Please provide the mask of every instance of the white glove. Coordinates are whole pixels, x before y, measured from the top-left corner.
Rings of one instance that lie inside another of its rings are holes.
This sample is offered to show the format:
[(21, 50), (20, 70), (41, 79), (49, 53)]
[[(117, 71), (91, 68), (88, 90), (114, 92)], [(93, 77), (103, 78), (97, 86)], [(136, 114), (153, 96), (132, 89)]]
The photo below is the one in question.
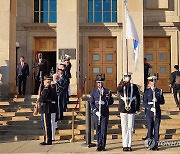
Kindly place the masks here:
[(96, 113), (96, 116), (100, 117), (100, 112), (98, 110)]
[(37, 99), (38, 101), (40, 97), (40, 96), (38, 94)]
[(152, 106), (151, 111), (155, 113), (156, 111), (157, 110), (153, 107)]
[(156, 102), (157, 102), (157, 99), (155, 98), (151, 101)]

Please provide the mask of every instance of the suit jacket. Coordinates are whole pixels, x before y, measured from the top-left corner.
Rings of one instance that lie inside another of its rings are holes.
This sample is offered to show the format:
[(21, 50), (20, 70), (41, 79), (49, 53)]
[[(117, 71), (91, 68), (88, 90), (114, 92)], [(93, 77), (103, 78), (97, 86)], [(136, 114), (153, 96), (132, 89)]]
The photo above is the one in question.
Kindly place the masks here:
[[(109, 115), (109, 105), (112, 105), (114, 101), (112, 97), (112, 95), (110, 91), (108, 89), (104, 88), (103, 89), (103, 93), (101, 99), (104, 103), (105, 104), (101, 105), (101, 116), (103, 116), (108, 117)], [(93, 114), (95, 114), (98, 110), (99, 112), (99, 103), (100, 93), (98, 88), (97, 88), (93, 90), (92, 91), (90, 95), (90, 99), (89, 100), (90, 104)], [(106, 97), (106, 94), (110, 95), (108, 96), (110, 97)]]
[(133, 97), (137, 98), (131, 102), (131, 108), (128, 112), (125, 108), (125, 103), (123, 99), (121, 99), (121, 96), (124, 97), (124, 85), (126, 88), (126, 97), (127, 95), (127, 91), (128, 93), (128, 97), (130, 97), (131, 89), (131, 84), (129, 83), (126, 84), (122, 81), (121, 81), (117, 88), (117, 90), (119, 93), (119, 111), (122, 113), (136, 113), (134, 112), (139, 111), (140, 107), (140, 96), (138, 88), (136, 84), (133, 84), (133, 92), (132, 97)]
[(19, 76), (25, 77), (29, 76), (29, 65), (28, 64), (24, 62), (24, 64), (23, 69), (20, 62), (17, 66), (16, 72), (16, 76), (20, 77)]
[[(146, 90), (143, 97), (143, 105), (145, 109), (146, 107), (146, 115), (150, 115), (152, 118), (154, 115), (154, 114), (151, 110), (151, 109), (153, 106), (154, 105), (149, 105), (148, 102), (152, 102), (153, 98), (153, 92), (151, 88), (150, 88)], [(159, 118), (161, 117), (161, 113), (160, 104), (164, 104), (165, 102), (163, 94), (161, 94), (161, 90), (157, 88), (155, 88), (155, 96), (157, 100), (155, 104), (156, 112), (156, 117), (160, 117)]]
[(39, 64), (39, 59), (37, 59), (33, 65), (33, 68), (35, 68), (35, 72), (33, 73), (35, 73), (35, 77), (38, 77), (40, 75), (40, 71), (42, 71), (42, 76), (43, 76), (47, 75), (49, 70), (47, 65), (47, 61), (44, 59), (42, 59), (42, 64), (39, 65), (38, 62)]

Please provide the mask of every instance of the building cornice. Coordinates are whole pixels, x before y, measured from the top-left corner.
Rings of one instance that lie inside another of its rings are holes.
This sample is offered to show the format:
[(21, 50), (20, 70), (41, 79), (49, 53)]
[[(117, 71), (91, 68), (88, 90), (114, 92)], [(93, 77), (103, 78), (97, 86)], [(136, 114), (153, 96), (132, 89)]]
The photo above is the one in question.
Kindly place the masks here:
[(84, 31), (89, 30), (113, 30), (122, 29), (122, 23), (95, 23), (91, 24), (87, 23), (89, 24), (80, 24), (80, 30), (86, 30)]
[(27, 31), (42, 30), (55, 30), (56, 31), (57, 24), (55, 23), (32, 23), (30, 24), (23, 24), (23, 26)]
[(144, 23), (144, 28), (149, 27), (162, 27), (160, 28), (165, 27), (180, 27), (180, 22), (157, 22), (155, 23)]

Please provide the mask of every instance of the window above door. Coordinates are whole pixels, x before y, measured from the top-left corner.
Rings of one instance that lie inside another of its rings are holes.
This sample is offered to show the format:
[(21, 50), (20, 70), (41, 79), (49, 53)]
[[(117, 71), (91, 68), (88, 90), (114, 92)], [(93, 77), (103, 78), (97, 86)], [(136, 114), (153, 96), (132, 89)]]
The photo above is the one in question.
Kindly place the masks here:
[(57, 4), (57, 0), (34, 0), (34, 23), (56, 23), (57, 17), (57, 7), (56, 9)]
[(98, 23), (111, 22), (109, 23), (113, 22), (117, 22), (117, 0), (88, 0), (88, 22), (91, 23)]

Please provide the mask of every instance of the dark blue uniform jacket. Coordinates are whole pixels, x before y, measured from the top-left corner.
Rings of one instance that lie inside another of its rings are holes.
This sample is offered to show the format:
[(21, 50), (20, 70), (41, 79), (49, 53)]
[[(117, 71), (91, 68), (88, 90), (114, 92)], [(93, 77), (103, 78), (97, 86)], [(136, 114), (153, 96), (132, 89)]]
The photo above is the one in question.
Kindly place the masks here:
[[(103, 94), (101, 98), (102, 102), (103, 100), (105, 104), (103, 105), (101, 105), (101, 116), (105, 116), (108, 117), (109, 115), (109, 105), (112, 105), (114, 101), (112, 97), (112, 95), (111, 91), (110, 91), (107, 89), (103, 88)], [(90, 99), (89, 99), (92, 111), (95, 114), (98, 110), (99, 112), (99, 103), (100, 93), (98, 88), (97, 88), (93, 90), (92, 91), (90, 95)], [(106, 96), (107, 93), (110, 96)]]
[[(146, 114), (149, 114), (152, 118), (154, 115), (155, 114), (151, 111), (151, 107), (154, 105), (149, 105), (148, 102), (152, 102), (153, 98), (153, 92), (151, 88), (150, 88), (146, 90), (143, 97), (143, 105), (145, 109), (146, 107)], [(159, 118), (161, 117), (161, 113), (160, 104), (164, 104), (165, 102), (163, 94), (161, 94), (161, 90), (157, 88), (155, 88), (155, 96), (157, 100), (156, 104), (155, 102), (156, 113), (156, 117), (160, 117)]]

